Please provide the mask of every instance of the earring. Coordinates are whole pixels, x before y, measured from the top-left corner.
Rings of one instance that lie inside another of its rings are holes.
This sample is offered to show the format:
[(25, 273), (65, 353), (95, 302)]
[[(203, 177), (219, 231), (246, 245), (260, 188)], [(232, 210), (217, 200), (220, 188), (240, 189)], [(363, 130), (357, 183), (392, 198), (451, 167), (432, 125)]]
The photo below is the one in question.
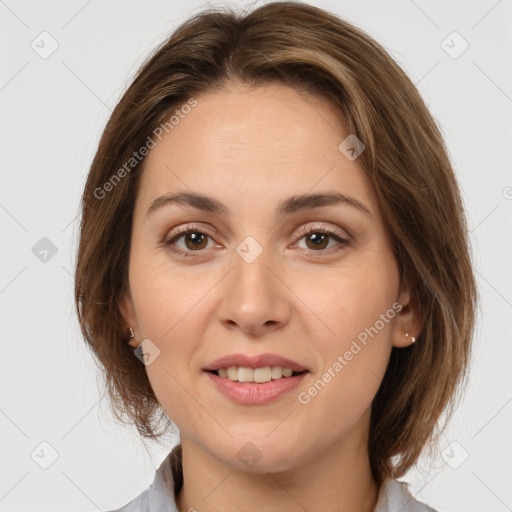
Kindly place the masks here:
[[(415, 337), (411, 337), (411, 343), (413, 343), (417, 340), (416, 339)], [(407, 333), (409, 332), (405, 333), (405, 337), (407, 338), (409, 337), (409, 333)]]
[(140, 341), (135, 335), (133, 331), (132, 327), (130, 327), (130, 337), (132, 337), (136, 339), (138, 341)]

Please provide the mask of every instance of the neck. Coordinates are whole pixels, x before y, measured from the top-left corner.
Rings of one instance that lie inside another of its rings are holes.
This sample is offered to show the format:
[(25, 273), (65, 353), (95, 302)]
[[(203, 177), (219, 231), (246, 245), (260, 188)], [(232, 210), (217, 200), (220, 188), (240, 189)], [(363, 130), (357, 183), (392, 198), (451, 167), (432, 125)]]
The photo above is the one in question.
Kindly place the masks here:
[(362, 512), (374, 512), (378, 497), (378, 487), (372, 476), (367, 449), (367, 437), (361, 435), (361, 429), (355, 429), (351, 439), (345, 437), (330, 445), (322, 452), (285, 471), (257, 473), (240, 470), (221, 461), (188, 438), (182, 436), (183, 462), (183, 486), (176, 500), (180, 511), (199, 510), (203, 512), (227, 512), (243, 510), (247, 512), (254, 512), (264, 510), (268, 512), (305, 512), (347, 512), (355, 510)]

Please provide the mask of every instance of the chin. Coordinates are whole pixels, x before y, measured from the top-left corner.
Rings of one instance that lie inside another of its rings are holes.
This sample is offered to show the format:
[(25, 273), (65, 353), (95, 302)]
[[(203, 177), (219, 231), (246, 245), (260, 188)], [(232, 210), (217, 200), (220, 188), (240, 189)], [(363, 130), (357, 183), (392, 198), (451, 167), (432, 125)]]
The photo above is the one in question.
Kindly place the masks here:
[(223, 443), (219, 443), (211, 447), (211, 453), (225, 464), (237, 470), (246, 471), (254, 473), (267, 473), (285, 471), (290, 469), (300, 463), (300, 454), (297, 449), (297, 443), (294, 438), (290, 437), (268, 434), (273, 429), (268, 429), (258, 435), (254, 431), (248, 436), (234, 436)]

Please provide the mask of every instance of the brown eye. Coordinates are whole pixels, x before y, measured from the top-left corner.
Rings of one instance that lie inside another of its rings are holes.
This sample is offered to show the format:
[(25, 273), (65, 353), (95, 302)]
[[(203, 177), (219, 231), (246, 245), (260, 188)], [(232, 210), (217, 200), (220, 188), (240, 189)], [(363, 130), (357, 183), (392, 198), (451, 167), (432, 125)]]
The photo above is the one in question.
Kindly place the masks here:
[(317, 233), (313, 232), (305, 237), (306, 239), (306, 245), (313, 250), (325, 249), (327, 247), (329, 240), (329, 235), (321, 233)]
[[(178, 254), (185, 256), (192, 256), (194, 252), (200, 252), (208, 246), (208, 241), (212, 239), (210, 236), (203, 232), (198, 228), (193, 226), (188, 228), (175, 231), (163, 243)], [(182, 243), (179, 242), (183, 239)]]
[(206, 247), (208, 238), (206, 234), (195, 232), (189, 232), (183, 235), (184, 239), (186, 248), (193, 250), (202, 249)]
[[(343, 248), (345, 246), (349, 245), (349, 240), (344, 238), (333, 232), (322, 229), (314, 228), (305, 228), (301, 230), (303, 234), (302, 239), (306, 239), (306, 249), (307, 249), (313, 252), (331, 252), (331, 249), (335, 250)], [(331, 240), (338, 242), (337, 246), (328, 247)]]

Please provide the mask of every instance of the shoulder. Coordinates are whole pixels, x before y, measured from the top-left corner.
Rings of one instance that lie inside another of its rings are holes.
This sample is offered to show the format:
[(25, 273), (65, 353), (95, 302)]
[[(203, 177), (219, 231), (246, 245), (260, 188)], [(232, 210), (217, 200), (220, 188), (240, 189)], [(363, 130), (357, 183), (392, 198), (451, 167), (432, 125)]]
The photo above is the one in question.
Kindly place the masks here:
[(404, 512), (438, 512), (438, 511), (419, 501), (410, 493), (407, 483), (389, 478), (382, 483), (379, 493), (378, 502), (374, 512), (393, 512), (397, 510)]
[(150, 512), (148, 496), (149, 490), (147, 489), (138, 496), (122, 507), (114, 510), (108, 511), (107, 512)]
[(108, 512), (178, 512), (177, 506), (175, 500), (175, 491), (179, 492), (182, 484), (181, 445), (177, 445), (173, 449), (162, 462), (157, 470), (153, 481), (149, 488), (143, 491), (142, 493), (122, 507)]

